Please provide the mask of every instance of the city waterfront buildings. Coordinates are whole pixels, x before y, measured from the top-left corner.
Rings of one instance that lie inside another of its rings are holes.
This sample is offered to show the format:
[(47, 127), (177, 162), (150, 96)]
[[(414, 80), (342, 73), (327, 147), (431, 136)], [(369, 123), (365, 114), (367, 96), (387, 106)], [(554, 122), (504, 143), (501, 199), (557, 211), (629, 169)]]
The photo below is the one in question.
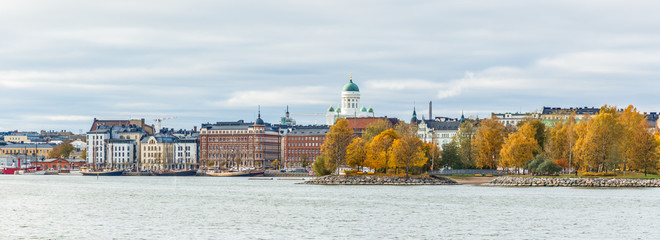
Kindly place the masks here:
[(202, 167), (215, 169), (232, 168), (260, 168), (270, 166), (273, 160), (278, 160), (280, 156), (280, 146), (281, 140), (279, 132), (269, 124), (264, 122), (259, 112), (258, 117), (254, 123), (247, 123), (242, 120), (234, 122), (218, 122), (214, 124), (202, 124), (199, 135), (200, 149), (200, 163)]
[(296, 168), (303, 167), (305, 162), (309, 167), (322, 153), (321, 148), (325, 140), (325, 136), (329, 131), (329, 126), (322, 125), (320, 126), (298, 126), (284, 136), (282, 141), (283, 149), (282, 165), (288, 168)]
[(49, 153), (53, 150), (54, 146), (49, 144), (25, 143), (18, 144), (11, 144), (0, 147), (0, 154), (23, 155), (32, 156), (34, 157), (43, 158), (47, 157)]

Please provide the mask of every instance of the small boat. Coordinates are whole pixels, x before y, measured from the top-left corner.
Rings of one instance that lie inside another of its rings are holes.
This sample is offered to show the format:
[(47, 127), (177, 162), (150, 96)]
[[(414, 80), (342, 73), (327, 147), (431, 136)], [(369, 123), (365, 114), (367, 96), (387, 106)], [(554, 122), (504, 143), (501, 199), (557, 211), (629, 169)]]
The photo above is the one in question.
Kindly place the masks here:
[(197, 174), (197, 170), (179, 170), (177, 171), (155, 171), (152, 173), (156, 176), (194, 176)]
[(220, 172), (222, 173), (207, 172), (206, 174), (207, 176), (220, 177), (239, 177), (250, 176), (250, 173), (248, 172)]
[(123, 174), (123, 170), (111, 170), (109, 171), (80, 171), (81, 174), (85, 176), (120, 176)]

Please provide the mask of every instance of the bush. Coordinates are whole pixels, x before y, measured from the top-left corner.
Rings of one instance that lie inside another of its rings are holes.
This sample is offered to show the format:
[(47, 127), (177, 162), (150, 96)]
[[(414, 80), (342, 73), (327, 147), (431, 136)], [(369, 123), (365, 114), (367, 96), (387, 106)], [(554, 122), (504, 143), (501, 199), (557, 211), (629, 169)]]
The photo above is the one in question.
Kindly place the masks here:
[(536, 168), (536, 172), (543, 175), (553, 175), (561, 171), (562, 169), (561, 167), (552, 161), (551, 160), (547, 160), (543, 162)]
[(598, 173), (590, 172), (584, 172), (582, 175), (582, 176), (587, 177), (612, 177), (617, 175), (613, 172), (596, 172)]
[(343, 172), (347, 175), (345, 176), (350, 176), (357, 175), (357, 170), (346, 170)]
[(332, 171), (327, 169), (325, 165), (325, 158), (322, 156), (321, 156), (317, 158), (317, 159), (312, 165), (313, 170), (316, 176), (322, 176), (329, 175)]
[(544, 162), (546, 161), (540, 154), (538, 155), (537, 155), (535, 159), (531, 160), (527, 163), (527, 170), (534, 172), (537, 172), (537, 168)]

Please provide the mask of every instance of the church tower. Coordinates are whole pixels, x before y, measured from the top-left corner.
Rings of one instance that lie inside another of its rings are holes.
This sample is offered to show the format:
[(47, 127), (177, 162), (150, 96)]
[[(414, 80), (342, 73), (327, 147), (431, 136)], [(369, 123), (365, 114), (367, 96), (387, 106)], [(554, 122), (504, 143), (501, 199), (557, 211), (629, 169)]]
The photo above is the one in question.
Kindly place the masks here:
[(342, 113), (349, 116), (358, 114), (360, 103), (360, 95), (358, 86), (352, 81), (352, 74), (349, 79), (349, 83), (345, 84), (342, 92)]

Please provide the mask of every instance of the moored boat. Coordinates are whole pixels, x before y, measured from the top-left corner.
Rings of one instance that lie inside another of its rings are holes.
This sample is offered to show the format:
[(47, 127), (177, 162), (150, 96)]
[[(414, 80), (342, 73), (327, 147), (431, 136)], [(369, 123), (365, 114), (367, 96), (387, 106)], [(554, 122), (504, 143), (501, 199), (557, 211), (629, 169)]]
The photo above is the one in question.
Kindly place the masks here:
[(250, 173), (248, 172), (223, 172), (219, 173), (211, 172), (207, 172), (206, 174), (207, 176), (220, 177), (241, 177), (250, 176)]
[(80, 171), (81, 174), (85, 176), (121, 176), (123, 172), (123, 170), (110, 170), (108, 171)]
[(156, 176), (194, 176), (197, 174), (197, 170), (180, 170), (178, 171), (155, 171), (151, 173)]

